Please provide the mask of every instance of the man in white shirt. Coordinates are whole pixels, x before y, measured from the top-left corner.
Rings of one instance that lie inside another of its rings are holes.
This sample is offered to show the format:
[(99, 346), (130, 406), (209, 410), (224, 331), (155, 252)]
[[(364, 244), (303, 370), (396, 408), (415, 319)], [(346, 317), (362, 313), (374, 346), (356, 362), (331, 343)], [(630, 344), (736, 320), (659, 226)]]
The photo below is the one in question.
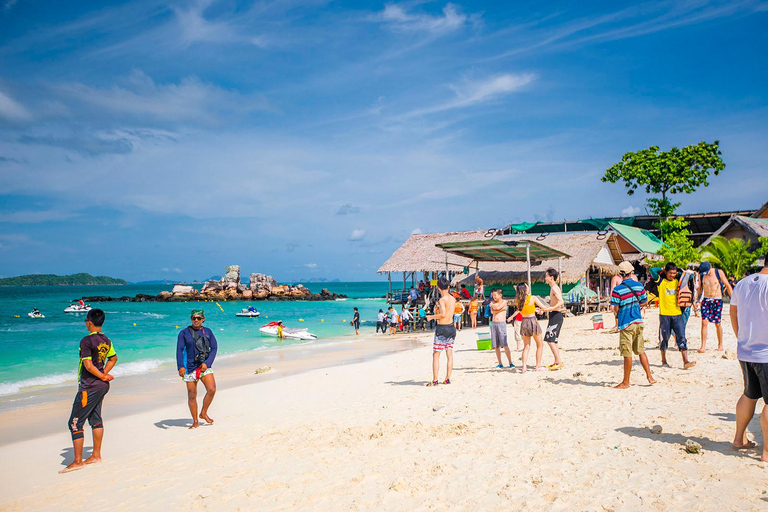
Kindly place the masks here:
[[(753, 448), (757, 445), (747, 438), (746, 431), (749, 423), (754, 415), (757, 400), (761, 398), (768, 404), (768, 254), (761, 272), (744, 278), (734, 288), (730, 305), (730, 316), (733, 329), (737, 337), (737, 357), (740, 363), (744, 379), (745, 389), (736, 406), (736, 433), (733, 443), (734, 448), (739, 449)], [(760, 418), (763, 437), (762, 461), (768, 462), (768, 406), (764, 405)]]

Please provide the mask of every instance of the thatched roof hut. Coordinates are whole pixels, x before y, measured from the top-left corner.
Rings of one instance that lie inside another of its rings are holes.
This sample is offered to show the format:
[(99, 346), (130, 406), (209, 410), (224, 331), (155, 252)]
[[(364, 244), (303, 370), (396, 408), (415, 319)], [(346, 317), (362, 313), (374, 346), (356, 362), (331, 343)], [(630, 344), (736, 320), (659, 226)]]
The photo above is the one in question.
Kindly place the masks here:
[[(615, 274), (618, 270), (617, 265), (622, 259), (618, 235), (612, 232), (600, 234), (596, 232), (567, 232), (563, 233), (518, 235), (503, 238), (507, 240), (533, 240), (572, 256), (559, 260), (533, 261), (531, 267), (533, 281), (544, 281), (544, 273), (548, 267), (561, 268), (563, 283), (575, 283), (590, 269), (601, 270), (606, 275)], [(446, 259), (446, 253), (434, 244), (453, 242), (462, 242), (487, 239), (485, 230), (454, 232), (413, 235), (378, 269), (378, 273), (397, 272), (411, 273), (416, 272), (438, 272), (446, 270), (446, 260), (448, 270), (458, 271), (471, 264), (474, 271), (475, 265), (470, 259), (448, 254)], [(525, 262), (516, 263), (477, 263), (482, 278), (490, 283), (520, 282), (527, 279), (527, 266)], [(474, 280), (474, 272), (469, 276), (459, 276), (466, 280)]]
[(416, 272), (438, 272), (446, 270), (446, 261), (449, 269), (454, 270), (459, 270), (470, 263), (469, 259), (449, 254), (446, 259), (446, 253), (435, 245), (441, 243), (474, 241), (485, 239), (486, 229), (477, 231), (453, 232), (426, 234), (415, 234), (410, 236), (377, 271), (378, 273), (397, 272), (411, 273)]
[[(531, 281), (543, 283), (545, 271), (549, 268), (561, 269), (561, 283), (576, 283), (591, 269), (606, 275), (615, 275), (622, 257), (618, 242), (618, 236), (614, 233), (580, 232), (564, 232), (545, 235), (515, 235), (502, 238), (506, 240), (533, 240), (567, 254), (571, 257), (531, 262)], [(514, 263), (479, 263), (479, 275), (485, 282), (502, 284), (519, 282), (527, 280), (527, 262), (516, 262)], [(467, 284), (474, 280), (474, 273), (468, 276), (458, 276), (453, 282)]]

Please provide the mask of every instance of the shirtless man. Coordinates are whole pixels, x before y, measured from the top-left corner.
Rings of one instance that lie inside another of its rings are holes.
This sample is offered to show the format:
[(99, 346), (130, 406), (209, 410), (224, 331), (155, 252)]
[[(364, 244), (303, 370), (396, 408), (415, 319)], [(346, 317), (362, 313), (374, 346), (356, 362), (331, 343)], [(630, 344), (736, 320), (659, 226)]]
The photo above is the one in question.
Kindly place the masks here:
[(544, 337), (553, 354), (555, 363), (546, 367), (551, 370), (558, 370), (562, 368), (563, 364), (560, 358), (558, 343), (559, 334), (563, 324), (564, 317), (563, 313), (564, 303), (561, 290), (557, 283), (558, 275), (558, 271), (553, 268), (546, 269), (545, 278), (545, 283), (551, 287), (549, 307), (542, 310), (549, 313), (549, 322)]
[(453, 348), (456, 335), (456, 329), (453, 323), (453, 317), (455, 308), (456, 300), (449, 292), (450, 282), (446, 279), (442, 277), (438, 279), (437, 284), (441, 297), (435, 306), (434, 314), (426, 316), (427, 320), (436, 320), (437, 324), (434, 337), (433, 346), (433, 379), (427, 386), (438, 386), (439, 361), (441, 352), (445, 352), (447, 357), (447, 365), (446, 378), (443, 384), (451, 384), (450, 377), (452, 372), (453, 362)]
[(492, 344), (495, 350), (498, 364), (496, 368), (504, 368), (501, 357), (501, 348), (503, 347), (509, 364), (509, 368), (515, 368), (511, 360), (511, 354), (507, 340), (507, 311), (508, 307), (507, 302), (503, 300), (503, 295), (501, 289), (494, 289), (491, 293), (492, 302), (490, 304), (492, 318), (492, 322), (490, 329)]
[[(614, 288), (622, 283), (622, 278), (618, 275), (614, 275), (611, 280), (610, 285), (610, 290), (607, 296), (609, 300), (612, 295)], [(612, 330), (618, 332), (618, 316), (614, 312), (615, 324)]]
[(701, 347), (698, 351), (700, 354), (706, 352), (706, 344), (708, 332), (708, 325), (710, 322), (715, 324), (718, 341), (718, 351), (723, 351), (723, 331), (721, 322), (723, 303), (723, 290), (727, 291), (729, 297), (732, 297), (732, 289), (724, 272), (719, 269), (713, 268), (709, 262), (702, 262), (699, 268), (701, 276), (701, 299), (700, 304), (702, 324), (701, 325)]

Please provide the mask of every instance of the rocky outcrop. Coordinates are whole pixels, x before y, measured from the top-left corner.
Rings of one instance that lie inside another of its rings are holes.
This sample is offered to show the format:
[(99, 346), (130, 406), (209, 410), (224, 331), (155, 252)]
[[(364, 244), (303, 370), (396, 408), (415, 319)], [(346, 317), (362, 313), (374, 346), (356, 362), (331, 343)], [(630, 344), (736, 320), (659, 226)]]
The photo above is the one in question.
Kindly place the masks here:
[(333, 293), (326, 289), (322, 289), (320, 293), (314, 294), (303, 285), (279, 285), (273, 277), (264, 274), (256, 273), (251, 274), (249, 283), (247, 287), (240, 283), (240, 265), (232, 265), (227, 267), (225, 276), (219, 280), (208, 280), (198, 292), (193, 286), (181, 285), (175, 285), (171, 292), (164, 291), (156, 296), (140, 294), (135, 297), (128, 297), (114, 298), (100, 296), (96, 297), (82, 297), (85, 302), (107, 302), (112, 301), (135, 302), (160, 302), (217, 301), (296, 300), (319, 301), (339, 299), (347, 296)]

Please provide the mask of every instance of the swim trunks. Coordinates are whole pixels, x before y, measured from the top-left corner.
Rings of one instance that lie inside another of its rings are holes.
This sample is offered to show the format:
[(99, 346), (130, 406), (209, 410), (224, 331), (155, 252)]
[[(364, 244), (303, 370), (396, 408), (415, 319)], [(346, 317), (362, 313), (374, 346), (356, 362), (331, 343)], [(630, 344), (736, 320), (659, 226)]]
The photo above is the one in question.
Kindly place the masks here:
[(520, 334), (524, 337), (531, 337), (536, 335), (541, 334), (542, 330), (536, 318), (534, 317), (526, 317), (524, 316), (521, 322)]
[(88, 420), (92, 429), (103, 428), (103, 422), (101, 414), (103, 400), (109, 389), (109, 387), (89, 391), (85, 390), (80, 390), (76, 395), (72, 408), (71, 416), (68, 421), (68, 426), (71, 432), (72, 440), (84, 438), (83, 429), (86, 420)]
[(742, 370), (744, 381), (744, 395), (748, 398), (754, 400), (761, 398), (768, 401), (768, 363), (757, 363), (740, 361), (740, 365)]
[(200, 378), (197, 378), (196, 373), (198, 372), (194, 371), (185, 374), (183, 378), (183, 382), (197, 382), (201, 378), (205, 376), (214, 374), (212, 368), (208, 368), (205, 372), (200, 372)]
[(445, 325), (438, 324), (436, 327), (433, 344), (433, 351), (437, 352), (447, 350), (452, 350), (453, 348), (456, 335), (456, 328), (453, 324)]
[(549, 319), (547, 328), (546, 332), (544, 336), (544, 341), (551, 343), (557, 343), (564, 319), (562, 312), (557, 311), (553, 311), (549, 313)]
[(702, 321), (707, 321), (716, 324), (720, 324), (722, 316), (723, 303), (722, 299), (703, 298), (701, 302), (701, 315)]
[(453, 319), (454, 323), (458, 323), (461, 322), (461, 314), (454, 314)]
[(492, 343), (492, 348), (503, 348), (508, 346), (507, 337), (507, 332), (506, 323), (502, 322), (493, 322), (490, 326), (490, 331)]

